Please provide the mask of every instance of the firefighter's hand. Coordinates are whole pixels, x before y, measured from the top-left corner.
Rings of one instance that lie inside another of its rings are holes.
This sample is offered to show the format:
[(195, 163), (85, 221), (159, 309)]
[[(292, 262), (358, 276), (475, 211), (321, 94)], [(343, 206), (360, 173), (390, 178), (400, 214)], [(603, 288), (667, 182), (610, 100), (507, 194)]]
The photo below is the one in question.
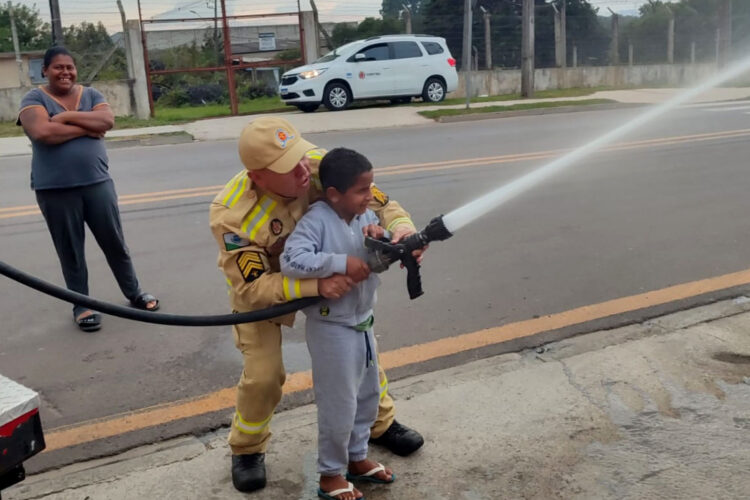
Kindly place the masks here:
[(352, 256), (347, 256), (346, 275), (356, 283), (364, 280), (368, 278), (370, 274), (370, 268), (363, 260)]
[[(412, 226), (403, 224), (396, 227), (392, 233), (391, 243), (396, 244), (402, 239), (417, 232)], [(424, 248), (412, 251), (412, 255), (417, 259), (417, 262), (421, 264), (423, 257), (423, 253), (430, 246), (428, 245), (424, 247)], [(401, 268), (404, 268), (403, 264), (401, 264)]]
[(380, 239), (384, 237), (385, 233), (385, 229), (377, 224), (371, 224), (363, 227), (363, 235), (371, 237), (375, 239)]
[(336, 274), (327, 278), (318, 279), (318, 293), (323, 297), (329, 299), (338, 299), (350, 291), (355, 282), (346, 275)]

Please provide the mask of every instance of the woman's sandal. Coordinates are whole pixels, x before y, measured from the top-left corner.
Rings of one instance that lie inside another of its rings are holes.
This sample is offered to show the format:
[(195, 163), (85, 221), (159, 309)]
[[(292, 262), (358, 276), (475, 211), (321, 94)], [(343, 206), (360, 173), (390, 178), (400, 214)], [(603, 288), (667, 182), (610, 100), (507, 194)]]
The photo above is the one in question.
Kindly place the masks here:
[(395, 481), (396, 477), (395, 473), (391, 473), (391, 480), (384, 480), (374, 476), (380, 472), (385, 472), (385, 467), (382, 463), (377, 463), (377, 466), (365, 473), (361, 475), (355, 475), (348, 472), (347, 471), (346, 478), (349, 481), (354, 481), (369, 482), (379, 484), (389, 484)]
[[(131, 305), (136, 308), (152, 312), (158, 310), (160, 306), (159, 301), (156, 297), (151, 294), (147, 293), (141, 293), (130, 301)], [(147, 306), (152, 302), (156, 303), (151, 307)]]
[[(321, 498), (327, 500), (340, 500), (336, 496), (346, 493), (354, 493), (354, 485), (350, 482), (347, 483), (347, 488), (342, 488), (332, 491), (326, 492), (319, 488), (317, 494)], [(356, 499), (357, 500), (364, 500), (364, 496)]]
[(85, 317), (78, 316), (73, 318), (80, 329), (85, 332), (91, 332), (99, 330), (101, 327), (101, 314), (93, 312), (95, 313)]

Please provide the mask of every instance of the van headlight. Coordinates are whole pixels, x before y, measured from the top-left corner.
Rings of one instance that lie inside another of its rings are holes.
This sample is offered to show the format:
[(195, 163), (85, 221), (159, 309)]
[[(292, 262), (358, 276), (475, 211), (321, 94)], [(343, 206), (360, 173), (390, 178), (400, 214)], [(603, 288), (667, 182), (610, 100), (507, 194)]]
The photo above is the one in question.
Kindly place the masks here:
[(299, 73), (299, 77), (303, 79), (312, 79), (317, 77), (325, 72), (327, 68), (323, 68), (325, 69), (317, 69), (305, 71)]

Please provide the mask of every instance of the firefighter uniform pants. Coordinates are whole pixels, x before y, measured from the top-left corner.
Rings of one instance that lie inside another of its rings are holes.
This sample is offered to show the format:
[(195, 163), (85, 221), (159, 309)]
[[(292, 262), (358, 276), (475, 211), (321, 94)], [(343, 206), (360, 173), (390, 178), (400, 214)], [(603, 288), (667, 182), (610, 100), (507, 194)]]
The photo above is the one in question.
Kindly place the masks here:
[[(243, 355), (244, 363), (243, 371), (237, 387), (237, 404), (228, 441), (233, 454), (242, 454), (265, 453), (271, 436), (270, 423), (274, 410), (281, 398), (285, 374), (282, 358), (281, 339), (281, 329), (279, 325), (270, 321), (237, 325), (233, 327), (234, 339), (237, 347)], [(389, 428), (393, 421), (395, 413), (393, 401), (388, 393), (387, 377), (377, 362), (380, 392), (377, 418), (371, 430), (371, 437), (379, 437)], [(364, 346), (363, 338), (358, 338)], [(372, 349), (377, 350), (374, 343)]]

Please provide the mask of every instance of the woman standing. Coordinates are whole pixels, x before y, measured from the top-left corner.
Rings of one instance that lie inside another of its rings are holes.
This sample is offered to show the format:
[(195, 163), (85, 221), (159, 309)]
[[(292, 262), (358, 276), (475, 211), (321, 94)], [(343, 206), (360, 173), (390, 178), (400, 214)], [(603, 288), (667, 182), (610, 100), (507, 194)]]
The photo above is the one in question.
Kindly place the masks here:
[[(103, 138), (106, 132), (114, 126), (114, 115), (101, 93), (92, 88), (76, 85), (77, 73), (73, 57), (65, 48), (57, 46), (46, 51), (43, 64), (43, 74), (48, 78), (48, 85), (29, 91), (22, 100), (17, 123), (23, 127), (32, 144), (31, 188), (35, 191), (38, 204), (46, 221), (60, 260), (67, 289), (88, 295), (88, 275), (84, 252), (85, 221), (103, 252), (121, 290), (134, 307), (154, 311), (159, 308), (159, 302), (154, 296), (141, 291), (123, 234), (114, 186), (108, 172), (108, 159)], [(73, 309), (74, 320), (83, 331), (96, 331), (102, 326), (100, 314), (76, 304)]]

